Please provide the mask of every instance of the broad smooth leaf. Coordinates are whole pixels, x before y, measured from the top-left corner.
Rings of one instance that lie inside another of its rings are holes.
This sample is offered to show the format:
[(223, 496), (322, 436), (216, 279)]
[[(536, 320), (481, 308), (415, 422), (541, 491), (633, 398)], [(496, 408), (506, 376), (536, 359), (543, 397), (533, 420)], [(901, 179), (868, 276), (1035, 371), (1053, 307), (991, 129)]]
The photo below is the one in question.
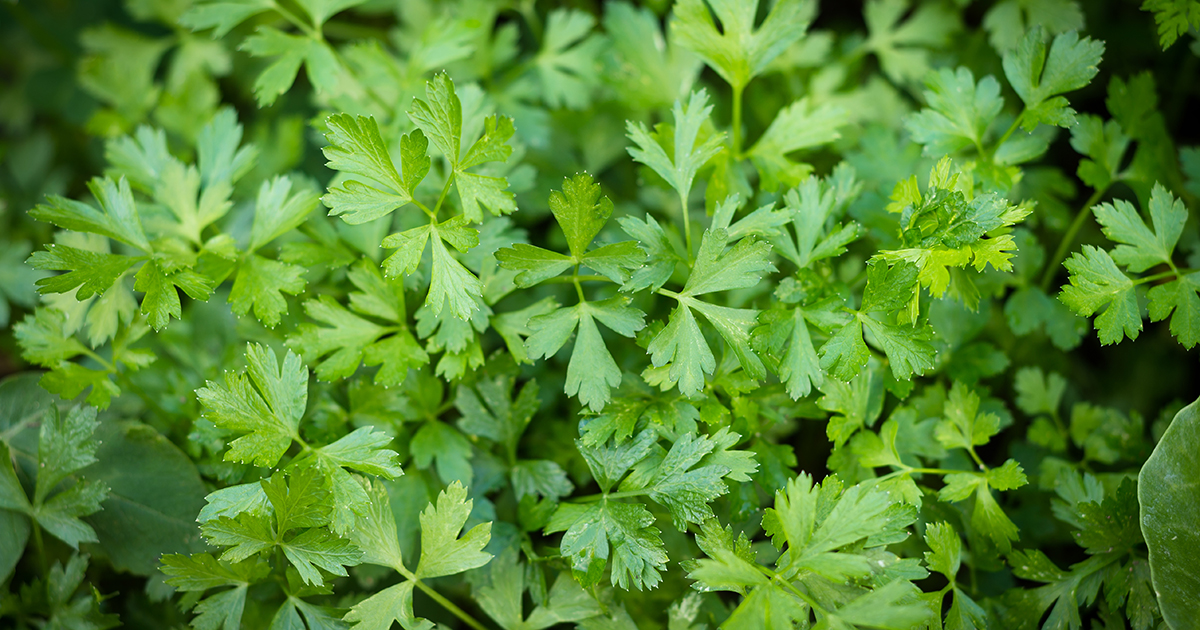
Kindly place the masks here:
[(196, 524), (196, 515), (204, 505), (205, 487), (194, 464), (180, 449), (151, 427), (135, 421), (103, 422), (95, 435), (100, 444), (96, 454), (98, 462), (86, 470), (87, 477), (105, 482), (111, 488), (102, 510), (85, 519), (96, 530), (100, 548), (115, 568), (141, 575), (151, 575), (158, 566), (158, 558), (165, 553), (195, 553), (204, 550)]
[(1138, 500), (1141, 507), (1141, 529), (1147, 545), (1153, 583), (1163, 617), (1171, 627), (1176, 629), (1191, 628), (1200, 616), (1200, 574), (1195, 570), (1200, 564), (1200, 487), (1200, 462), (1196, 455), (1200, 450), (1200, 399), (1179, 411), (1138, 475)]

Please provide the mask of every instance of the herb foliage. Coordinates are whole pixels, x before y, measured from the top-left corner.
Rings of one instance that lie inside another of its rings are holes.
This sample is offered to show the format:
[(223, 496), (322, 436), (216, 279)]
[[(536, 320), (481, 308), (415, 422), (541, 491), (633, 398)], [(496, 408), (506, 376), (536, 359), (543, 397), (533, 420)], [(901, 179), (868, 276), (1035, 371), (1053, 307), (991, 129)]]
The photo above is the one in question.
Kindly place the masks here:
[(1200, 614), (1197, 425), (1195, 347), (1200, 341), (1200, 152), (1194, 122), (1200, 2), (1147, 0), (1139, 7), (1065, 0), (869, 0), (861, 5), (810, 0), (630, 2), (303, 0), (107, 0), (103, 2), (3, 3), (0, 116), (0, 326), (0, 478), (0, 626), (22, 628), (356, 629), (774, 629), (1191, 628)]

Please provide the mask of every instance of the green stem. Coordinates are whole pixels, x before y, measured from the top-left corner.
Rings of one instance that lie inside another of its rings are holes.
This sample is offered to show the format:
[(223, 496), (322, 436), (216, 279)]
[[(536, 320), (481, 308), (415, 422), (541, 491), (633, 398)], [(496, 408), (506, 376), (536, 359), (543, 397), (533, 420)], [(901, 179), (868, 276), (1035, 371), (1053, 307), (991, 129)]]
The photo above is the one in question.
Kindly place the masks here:
[(1133, 281), (1134, 286), (1172, 277), (1178, 277), (1180, 274), (1178, 270), (1173, 268), (1172, 270), (1159, 273), (1139, 278)]
[(84, 348), (83, 353), (85, 355), (101, 364), (107, 372), (117, 373), (115, 366), (109, 361), (105, 359), (91, 349)]
[(599, 275), (581, 275), (575, 274), (568, 276), (558, 276), (542, 281), (543, 284), (569, 283), (578, 282), (603, 281), (612, 282), (609, 278)]
[(1047, 291), (1060, 265), (1066, 257), (1068, 251), (1073, 243), (1087, 216), (1089, 216), (1091, 207), (1096, 204), (1107, 189), (1107, 187), (1097, 188), (1077, 212), (1072, 222), (1060, 241), (1051, 260), (1050, 264), (1046, 266), (1042, 277), (1038, 285), (1043, 292)]
[(744, 85), (734, 84), (732, 87), (732, 115), (731, 138), (732, 152), (735, 162), (742, 160), (741, 147), (742, 139), (741, 135), (742, 113), (742, 105)]
[(784, 578), (781, 574), (760, 565), (756, 565), (760, 572), (767, 576), (770, 580), (774, 581), (803, 601), (815, 611), (826, 612), (824, 608), (813, 598), (797, 588), (791, 581)]
[(391, 567), (394, 569), (444, 608), (465, 623), (474, 630), (487, 630), (487, 628), (474, 618), (435, 590), (422, 582), (416, 575), (401, 564)]
[(432, 219), (436, 219), (436, 214), (427, 206), (414, 198), (409, 202), (416, 206), (428, 215)]
[(683, 230), (685, 234), (685, 243), (687, 263), (689, 267), (692, 265), (692, 240), (690, 226), (690, 216), (686, 194), (681, 193), (679, 196), (683, 221)]
[(961, 470), (957, 470), (936, 468), (918, 468), (903, 466), (902, 464), (902, 468), (877, 478), (876, 481), (884, 481), (903, 474), (937, 474), (942, 475), (960, 473), (966, 472)]
[(416, 586), (444, 608), (465, 623), (474, 630), (488, 630), (485, 626), (435, 590), (419, 580), (414, 579), (413, 581)]
[(445, 183), (435, 206), (432, 211), (431, 218), (436, 221), (437, 216), (443, 203), (454, 180), (454, 174), (453, 165), (451, 167)]
[(578, 298), (580, 304), (586, 303), (587, 301), (584, 295), (579, 277), (579, 265), (576, 265), (575, 272), (572, 276), (574, 280), (573, 284), (576, 290)]
[(982, 471), (987, 472), (988, 468), (977, 454), (972, 446), (968, 446), (967, 450), (970, 455), (975, 462)]
[[(996, 152), (1015, 131), (1018, 127), (1024, 114), (1022, 110), (1022, 114), (1017, 117), (987, 155), (989, 162), (994, 162), (994, 156)], [(981, 149), (981, 154), (983, 153)]]
[(276, 1), (273, 8), (286, 20), (298, 28), (308, 36), (313, 39), (319, 41), (324, 41), (323, 35), (319, 30), (315, 29), (290, 10)]
[(1071, 441), (1069, 430), (1068, 430), (1056, 408), (1051, 414), (1051, 418), (1063, 439), (1068, 446)]
[(595, 502), (606, 499), (617, 499), (644, 496), (650, 492), (645, 489), (607, 493), (600, 493), (571, 499), (572, 502), (581, 503)]
[(47, 556), (46, 557), (44, 542), (41, 528), (35, 520), (31, 525), (33, 530), (35, 548), (39, 559), (39, 563), (43, 578), (49, 577), (49, 568)]

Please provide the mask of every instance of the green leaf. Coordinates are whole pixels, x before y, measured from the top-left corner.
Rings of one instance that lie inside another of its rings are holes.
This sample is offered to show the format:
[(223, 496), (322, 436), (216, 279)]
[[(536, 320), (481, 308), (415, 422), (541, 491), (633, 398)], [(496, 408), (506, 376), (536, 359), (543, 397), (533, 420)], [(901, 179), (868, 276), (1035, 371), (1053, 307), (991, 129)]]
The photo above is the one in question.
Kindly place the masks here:
[(277, 57), (259, 75), (254, 84), (255, 97), (259, 107), (268, 107), (291, 88), (301, 64), (305, 64), (308, 79), (318, 93), (331, 95), (341, 88), (340, 84), (349, 79), (337, 58), (337, 54), (325, 41), (302, 35), (293, 35), (265, 25), (260, 25), (253, 35), (245, 39), (240, 48), (255, 57)]
[(1138, 474), (1137, 496), (1140, 507), (1140, 524), (1149, 552), (1149, 560), (1154, 589), (1163, 618), (1170, 627), (1187, 628), (1200, 614), (1200, 603), (1193, 595), (1200, 590), (1200, 577), (1194, 569), (1200, 560), (1200, 533), (1193, 525), (1200, 517), (1200, 500), (1194, 481), (1200, 473), (1195, 455), (1200, 442), (1200, 402), (1194, 402), (1178, 412)]
[(659, 16), (647, 7), (638, 7), (626, 2), (606, 3), (603, 18), (605, 34), (611, 42), (613, 51), (620, 63), (610, 70), (610, 83), (624, 101), (638, 107), (667, 108), (694, 80), (701, 67), (701, 61), (674, 41), (668, 47)]
[(287, 313), (287, 303), (282, 294), (297, 295), (303, 291), (306, 285), (304, 274), (307, 269), (303, 267), (261, 257), (251, 253), (245, 258), (236, 275), (228, 300), (234, 313), (240, 316), (248, 314), (252, 308), (257, 319), (269, 328), (273, 328), (280, 323), (282, 315)]
[(214, 288), (213, 281), (187, 268), (171, 272), (164, 268), (164, 262), (157, 259), (152, 259), (144, 264), (135, 276), (134, 290), (145, 292), (141, 305), (140, 311), (145, 314), (150, 325), (157, 331), (165, 327), (172, 316), (179, 320), (182, 316), (181, 305), (177, 289), (181, 289), (192, 299), (206, 301)]
[(957, 532), (946, 522), (931, 523), (926, 527), (925, 540), (931, 551), (924, 553), (925, 561), (929, 568), (943, 575), (952, 583), (956, 580), (957, 573), (961, 565), (962, 543)]
[(392, 568), (398, 571), (404, 567), (403, 558), (397, 534), (395, 516), (390, 505), (387, 488), (383, 483), (367, 479), (364, 483), (365, 491), (368, 496), (368, 502), (355, 521), (355, 527), (350, 530), (350, 536), (355, 545), (363, 551), (362, 562)]
[(745, 534), (740, 534), (735, 541), (731, 527), (721, 528), (714, 518), (704, 523), (696, 539), (698, 545), (709, 558), (697, 560), (690, 568), (688, 578), (697, 580), (708, 588), (744, 593), (747, 588), (769, 584), (769, 579), (759, 569), (756, 563), (756, 554)]
[[(768, 64), (804, 35), (815, 14), (816, 4), (802, 0), (782, 0), (773, 4), (764, 21), (755, 29), (759, 1), (744, 2), (721, 0), (706, 0), (682, 0), (675, 8), (676, 19), (671, 23), (672, 30), (682, 45), (696, 53), (726, 81), (740, 91), (752, 78), (763, 72)], [(713, 14), (721, 23), (719, 29), (713, 20)]]
[(92, 370), (77, 363), (63, 362), (44, 375), (39, 382), (40, 386), (66, 400), (74, 399), (90, 386), (91, 390), (86, 399), (86, 403), (105, 410), (111, 402), (112, 397), (120, 395), (121, 391), (110, 379), (108, 369)]
[(688, 298), (683, 298), (683, 302), (703, 315), (713, 325), (737, 358), (739, 363), (749, 378), (757, 380), (765, 377), (766, 373), (764, 365), (750, 345), (751, 331), (757, 323), (758, 310), (719, 306)]
[(1082, 501), (1076, 504), (1075, 508), (1078, 513), (1081, 527), (1080, 531), (1072, 533), (1076, 540), (1088, 553), (1095, 554), (1111, 553), (1115, 551), (1128, 551), (1144, 542), (1143, 535), (1138, 525), (1139, 507), (1136, 482), (1130, 478), (1125, 478), (1114, 492), (1108, 492), (1102, 502)]
[(61, 228), (98, 234), (120, 241), (146, 252), (153, 251), (144, 233), (139, 214), (128, 181), (123, 177), (116, 182), (107, 177), (93, 179), (88, 184), (89, 189), (100, 205), (99, 211), (90, 205), (54, 195), (48, 196), (49, 204), (39, 205), (29, 212), (30, 216), (37, 220), (51, 223)]
[(966, 385), (960, 382), (954, 382), (944, 407), (944, 418), (940, 420), (935, 431), (936, 438), (945, 448), (956, 448), (971, 449), (975, 446), (986, 444), (1000, 429), (1000, 419), (992, 413), (979, 413), (980, 400), (977, 394)]
[(542, 459), (538, 460), (518, 460), (511, 470), (510, 477), (513, 490), (519, 501), (527, 496), (546, 497), (554, 501), (570, 494), (574, 488), (566, 473), (560, 465), (552, 461)]
[(1062, 398), (1068, 382), (1059, 374), (1052, 371), (1049, 375), (1044, 374), (1041, 368), (1036, 366), (1023, 368), (1017, 372), (1014, 381), (1014, 388), (1017, 394), (1016, 403), (1028, 415), (1044, 414), (1057, 414)]
[(31, 248), (30, 243), (23, 241), (8, 241), (0, 255), (0, 326), (9, 326), (11, 310), (10, 303), (32, 310), (37, 302), (37, 293), (34, 289), (35, 281), (41, 280), (41, 275), (21, 262), (30, 256)]
[(1024, 130), (1031, 131), (1040, 123), (1070, 128), (1076, 124), (1076, 113), (1060, 95), (1085, 87), (1098, 72), (1098, 66), (1105, 49), (1104, 43), (1087, 37), (1080, 39), (1077, 33), (1071, 31), (1057, 35), (1047, 50), (1045, 29), (1035, 26), (1028, 31), (1015, 48), (1004, 55), (1003, 67), (1010, 84), (1025, 104), (1026, 108), (1020, 119)]
[(273, 9), (276, 5), (270, 0), (205, 0), (191, 7), (180, 19), (181, 24), (193, 30), (201, 30), (213, 28), (213, 38), (219, 39), (239, 24), (256, 15)]
[(229, 547), (220, 555), (220, 560), (238, 564), (254, 555), (272, 548), (277, 544), (276, 535), (267, 516), (245, 512), (233, 518), (221, 516), (205, 522), (201, 526), (201, 531), (211, 545)]
[(944, 67), (926, 77), (925, 99), (927, 107), (905, 120), (905, 126), (913, 136), (913, 140), (923, 145), (925, 155), (935, 157), (954, 153), (970, 147), (983, 148), (984, 137), (988, 128), (1003, 107), (999, 84), (992, 76), (985, 76), (977, 84), (970, 69), (960, 66), (956, 71)]
[(515, 134), (515, 127), (512, 119), (504, 116), (492, 115), (485, 118), (483, 122), (483, 133), (468, 150), (458, 167), (458, 171), (488, 162), (504, 162), (513, 154), (513, 147), (507, 144), (508, 140)]
[(298, 426), (307, 402), (308, 371), (296, 355), (289, 350), (281, 367), (274, 352), (257, 344), (247, 344), (246, 356), (248, 368), (246, 373), (226, 374), (224, 385), (209, 381), (196, 393), (204, 409), (203, 417), (231, 433), (242, 435), (230, 443), (224, 460), (274, 467), (294, 440), (299, 437)]
[(413, 122), (445, 157), (450, 163), (452, 168), (457, 168), (460, 154), (462, 130), (462, 106), (451, 80), (445, 73), (439, 73), (426, 83), (426, 100), (414, 97), (411, 109), (408, 113)]
[(492, 558), (491, 554), (482, 551), (491, 537), (491, 522), (476, 525), (460, 539), (459, 534), (466, 523), (472, 509), (473, 501), (466, 498), (468, 493), (461, 483), (454, 482), (439, 494), (436, 504), (432, 504), (421, 513), (421, 559), (415, 574), (418, 579), (451, 575), (482, 566)]
[(507, 191), (508, 181), (504, 178), (461, 171), (455, 171), (455, 183), (464, 215), (468, 220), (478, 223), (483, 221), (483, 208), (487, 208), (493, 215), (498, 216), (516, 211), (516, 206), (513, 193)]
[(32, 268), (40, 270), (67, 271), (65, 274), (37, 279), (38, 293), (66, 293), (76, 289), (75, 296), (76, 300), (85, 300), (95, 295), (102, 295), (138, 261), (132, 257), (84, 250), (64, 245), (50, 244), (44, 252), (34, 252), (27, 261)]
[(1158, 264), (1172, 264), (1172, 254), (1188, 216), (1186, 207), (1160, 184), (1156, 183), (1151, 194), (1149, 209), (1153, 230), (1147, 227), (1132, 205), (1122, 200), (1116, 200), (1115, 206), (1106, 203), (1095, 206), (1093, 211), (1106, 237), (1119, 244), (1111, 253), (1112, 260), (1134, 273), (1142, 272)]
[(577, 264), (571, 257), (538, 247), (522, 243), (516, 243), (509, 247), (498, 250), (495, 255), (502, 268), (519, 272), (513, 280), (520, 287), (530, 287), (550, 278), (557, 276)]
[(619, 217), (618, 222), (624, 232), (634, 239), (646, 255), (646, 263), (634, 271), (628, 281), (624, 283), (621, 290), (625, 292), (638, 291), (647, 288), (658, 289), (671, 277), (678, 263), (683, 259), (671, 243), (664, 230), (654, 217), (648, 214), (644, 220), (633, 217)]
[(613, 213), (613, 203), (605, 196), (601, 196), (601, 188), (588, 173), (580, 173), (564, 179), (562, 191), (552, 191), (549, 198), (549, 206), (557, 222), (564, 233), (572, 256), (576, 263), (581, 263), (588, 247)]
[(702, 523), (713, 516), (709, 503), (730, 491), (723, 480), (727, 478), (740, 482), (750, 482), (750, 475), (758, 469), (749, 451), (728, 451), (741, 437), (723, 427), (711, 437), (685, 434), (675, 441), (647, 483), (636, 474), (621, 486), (621, 491), (646, 488), (651, 499), (667, 507), (677, 528), (684, 531), (689, 523)]
[(820, 367), (836, 379), (847, 382), (855, 378), (867, 364), (871, 355), (863, 339), (863, 327), (859, 317), (852, 317), (848, 323), (837, 330), (819, 349)]
[[(914, 601), (915, 596), (921, 592), (912, 584), (904, 580), (897, 580), (862, 595), (838, 610), (830, 617), (838, 619), (841, 623), (873, 628), (883, 628), (891, 630), (902, 630), (918, 626), (927, 621), (930, 615), (928, 608)], [(834, 627), (831, 621), (828, 627)]]
[(374, 118), (366, 116), (353, 117), (347, 114), (334, 114), (326, 119), (328, 145), (322, 149), (329, 168), (363, 178), (365, 182), (353, 179), (348, 180), (339, 188), (332, 188), (322, 200), (330, 209), (330, 215), (338, 215), (349, 224), (360, 224), (382, 217), (410, 202), (416, 187), (428, 172), (431, 163), (425, 153), (428, 142), (419, 129), (401, 138), (401, 163), (403, 175), (396, 169)]
[(597, 36), (589, 36), (596, 21), (589, 12), (570, 9), (554, 9), (547, 17), (542, 46), (536, 58), (536, 68), (541, 85), (543, 100), (549, 108), (566, 107), (572, 109), (582, 109), (588, 105), (600, 74), (597, 67), (597, 58), (603, 49), (603, 40)]
[(1071, 130), (1071, 146), (1082, 155), (1087, 157), (1080, 162), (1077, 173), (1084, 183), (1096, 190), (1105, 190), (1114, 182), (1122, 178), (1121, 166), (1131, 139), (1125, 134), (1116, 120), (1102, 121), (1098, 116), (1082, 115), (1078, 118), (1078, 124)]
[(996, 51), (1006, 51), (1016, 46), (1029, 27), (1040, 24), (1052, 34), (1073, 30), (1082, 30), (1085, 24), (1083, 8), (1074, 0), (1044, 0), (1036, 2), (1030, 2), (1026, 0), (1004, 0), (992, 6), (984, 16), (983, 26), (989, 33), (989, 42)]
[(494, 376), (483, 376), (472, 387), (461, 383), (456, 391), (455, 406), (462, 415), (458, 425), (470, 435), (482, 437), (503, 445), (507, 451), (515, 453), (522, 435), (539, 407), (539, 387), (536, 380), (530, 380), (523, 385), (519, 394), (514, 398), (513, 394), (515, 379), (513, 374), (501, 373)]
[(223, 586), (235, 586), (248, 585), (260, 576), (263, 565), (252, 562), (246, 562), (234, 564), (219, 561), (207, 553), (197, 553), (190, 556), (175, 554), (163, 555), (162, 560), (161, 571), (168, 576), (167, 583), (183, 591), (202, 591)]
[(1124, 336), (1136, 340), (1142, 328), (1142, 321), (1133, 282), (1119, 269), (1110, 255), (1105, 251), (1090, 245), (1084, 245), (1082, 251), (1074, 254), (1063, 264), (1070, 273), (1070, 284), (1063, 287), (1058, 299), (1077, 314), (1088, 317), (1107, 305), (1103, 313), (1094, 321), (1102, 345), (1120, 342)]
[(1016, 335), (1023, 336), (1042, 328), (1055, 346), (1061, 350), (1071, 350), (1078, 346), (1089, 327), (1085, 320), (1077, 316), (1061, 302), (1047, 295), (1037, 287), (1027, 287), (1012, 293), (1005, 305), (1005, 316), (1010, 329)]
[[(6, 509), (0, 509), (0, 580), (7, 580), (14, 570), (24, 553), (31, 530), (30, 519), (24, 514)], [(11, 463), (4, 461), (0, 461), (0, 477), (4, 476), (6, 472), (11, 474)], [(0, 457), (8, 457), (7, 448), (0, 444)], [(3, 470), (7, 465), (8, 471)]]
[(914, 520), (916, 515), (914, 507), (893, 504), (885, 492), (877, 488), (857, 485), (845, 489), (836, 477), (830, 476), (818, 487), (809, 475), (803, 473), (790, 481), (785, 489), (776, 492), (774, 508), (767, 509), (763, 518), (763, 527), (778, 549), (788, 547), (778, 562), (783, 572), (806, 570), (836, 582), (852, 577), (861, 578), (871, 574), (871, 568), (867, 557), (842, 548), (865, 538), (867, 548), (905, 539), (908, 535), (904, 528)]
[[(398, 385), (406, 378), (408, 370), (428, 363), (429, 356), (413, 337), (407, 326), (403, 290), (401, 283), (384, 279), (372, 264), (361, 262), (347, 274), (353, 284), (361, 290), (350, 294), (351, 311), (327, 296), (305, 302), (305, 308), (309, 317), (327, 325), (302, 324), (287, 340), (288, 347), (298, 352), (311, 364), (315, 365), (314, 371), (320, 380), (331, 381), (346, 378), (354, 374), (360, 364), (381, 366), (374, 376), (374, 383), (386, 386)], [(386, 320), (390, 325), (379, 325), (364, 315)]]
[(301, 467), (289, 472), (286, 477), (282, 474), (276, 474), (259, 482), (273, 513), (275, 529), (280, 534), (295, 528), (308, 528), (319, 527), (328, 523), (330, 511), (327, 500), (330, 494), (327, 479), (311, 467)]
[(196, 140), (197, 163), (199, 167), (202, 183), (206, 190), (225, 184), (231, 185), (236, 182), (251, 169), (258, 154), (258, 148), (251, 143), (240, 147), (244, 128), (238, 123), (237, 114), (232, 107), (224, 106), (201, 129)]
[(434, 624), (426, 620), (414, 616), (412, 608), (412, 592), (415, 585), (413, 581), (406, 581), (382, 590), (353, 606), (349, 612), (343, 617), (344, 621), (352, 623), (351, 630), (390, 630), (394, 622), (398, 622), (406, 630), (433, 630)]
[(659, 530), (653, 526), (654, 518), (642, 504), (604, 501), (588, 505), (562, 504), (546, 527), (546, 533), (565, 531), (561, 546), (562, 554), (570, 558), (575, 576), (586, 588), (599, 583), (606, 565), (611, 560), (610, 584), (626, 590), (633, 589), (653, 588), (661, 582), (668, 557), (659, 535)]
[[(348, 377), (354, 373), (363, 359), (364, 353), (381, 337), (387, 333), (388, 329), (353, 313), (326, 295), (305, 303), (306, 312), (310, 318), (329, 325), (325, 327), (303, 323), (288, 340), (288, 346), (300, 353), (309, 362), (315, 364), (315, 372), (320, 380), (332, 381)], [(425, 355), (418, 346), (411, 356)], [(429, 360), (426, 354), (424, 361), (415, 362), (418, 366)]]
[(479, 279), (449, 253), (445, 246), (446, 241), (463, 253), (478, 244), (478, 234), (473, 228), (467, 227), (461, 217), (455, 217), (431, 229), (437, 238), (432, 239), (432, 276), (426, 302), (434, 315), (439, 315), (444, 305), (448, 305), (452, 314), (462, 320), (470, 319), (471, 313), (479, 308), (475, 298), (483, 296), (483, 287)]
[(104, 554), (115, 568), (139, 575), (152, 575), (158, 564), (159, 557), (171, 553), (195, 553), (203, 550), (203, 545), (196, 535), (196, 515), (204, 505), (205, 489), (196, 466), (184, 452), (153, 428), (135, 421), (106, 421), (100, 425), (95, 437), (99, 445), (95, 454), (98, 461), (87, 469), (88, 478), (103, 483), (110, 489), (102, 510), (85, 519), (93, 527)]
[(933, 332), (928, 325), (922, 326), (892, 325), (884, 323), (870, 316), (859, 314), (863, 327), (872, 333), (874, 340), (887, 356), (894, 377), (899, 380), (910, 380), (912, 376), (922, 374), (934, 368), (937, 352), (931, 344)]
[(565, 391), (569, 396), (578, 396), (580, 403), (599, 413), (611, 399), (610, 391), (621, 383), (621, 373), (601, 337), (595, 322), (599, 321), (611, 330), (626, 337), (631, 337), (644, 327), (644, 312), (629, 306), (630, 299), (621, 295), (605, 300), (594, 302), (581, 302), (573, 307), (559, 309), (549, 314), (531, 318), (529, 325), (531, 333), (525, 344), (532, 358), (548, 357), (558, 352), (577, 328), (578, 334), (567, 372)]
[(764, 628), (768, 630), (788, 630), (810, 621), (811, 609), (789, 592), (782, 587), (770, 585), (753, 589), (726, 621), (726, 627), (738, 630), (748, 630), (752, 628)]
[(337, 576), (348, 576), (344, 566), (354, 566), (361, 562), (362, 552), (349, 540), (341, 538), (326, 528), (315, 528), (306, 530), (292, 539), (279, 544), (286, 558), (297, 570), (306, 583), (312, 585), (323, 585), (323, 578), (318, 568)]
[(363, 4), (367, 0), (297, 0), (298, 4), (303, 7), (312, 19), (314, 25), (319, 28), (332, 16), (344, 10), (357, 5)]
[(66, 331), (66, 316), (61, 310), (45, 307), (41, 307), (13, 327), (14, 336), (22, 348), (22, 355), (26, 360), (45, 367), (54, 368), (64, 361), (87, 351), (85, 347), (71, 334)]
[(766, 273), (776, 271), (769, 259), (771, 248), (770, 243), (749, 238), (739, 240), (729, 251), (725, 250), (728, 234), (724, 229), (712, 231), (705, 230), (692, 272), (681, 294), (689, 297), (715, 292), (750, 287), (758, 284)]
[(1200, 275), (1194, 272), (1185, 275), (1181, 275), (1178, 279), (1152, 287), (1147, 294), (1149, 300), (1148, 309), (1152, 321), (1161, 321), (1171, 316), (1170, 331), (1186, 349), (1190, 349), (1200, 342), (1200, 298), (1197, 294), (1200, 290)]
[(54, 410), (43, 419), (39, 432), (38, 447), (38, 471), (34, 497), (34, 504), (42, 504), (52, 491), (68, 476), (96, 462), (95, 454), (99, 444), (91, 438), (98, 425), (96, 409), (88, 407), (78, 407), (63, 415)]
[(399, 463), (399, 457), (396, 452), (387, 448), (391, 444), (393, 437), (382, 431), (377, 431), (369, 426), (363, 426), (342, 437), (330, 444), (321, 447), (317, 452), (319, 457), (337, 466), (352, 469), (365, 474), (385, 477), (389, 479), (401, 476), (403, 472)]
[(415, 433), (409, 446), (413, 453), (413, 462), (420, 468), (425, 469), (435, 462), (438, 475), (443, 481), (459, 482), (469, 484), (473, 479), (473, 470), (471, 464), (472, 450), (470, 441), (452, 426), (439, 421), (428, 421)]
[(1026, 484), (1027, 480), (1021, 468), (1015, 461), (1010, 459), (1003, 466), (989, 470), (986, 474), (968, 473), (954, 473), (945, 476), (944, 480), (946, 484), (938, 493), (939, 501), (959, 502), (974, 495), (976, 500), (971, 514), (970, 525), (975, 532), (990, 539), (1000, 551), (1006, 552), (1011, 549), (1011, 542), (1018, 538), (1018, 529), (1001, 508), (991, 493), (991, 489), (1003, 490), (1014, 489)]
[(812, 167), (808, 164), (792, 162), (786, 155), (799, 151), (830, 143), (841, 137), (839, 129), (849, 123), (850, 112), (843, 107), (826, 103), (819, 106), (813, 106), (808, 98), (803, 98), (780, 110), (765, 132), (746, 153), (754, 162), (763, 180), (762, 187), (769, 191), (782, 187), (787, 188), (797, 185), (812, 172)]
[(292, 191), (292, 181), (287, 176), (279, 176), (262, 183), (257, 196), (248, 252), (253, 252), (279, 237), (293, 230), (303, 223), (316, 205), (317, 199), (307, 190), (301, 189), (288, 196)]
[(1144, 11), (1150, 11), (1154, 13), (1154, 20), (1157, 25), (1160, 45), (1164, 50), (1170, 47), (1182, 36), (1190, 30), (1200, 29), (1200, 4), (1194, 0), (1144, 0), (1140, 8)]
[(878, 56), (884, 74), (893, 81), (903, 83), (919, 81), (926, 76), (930, 66), (930, 49), (941, 50), (949, 45), (951, 35), (960, 28), (958, 16), (942, 5), (921, 3), (910, 11), (910, 3), (906, 0), (872, 0), (864, 6), (863, 14), (869, 35), (866, 46)]
[(52, 496), (44, 503), (34, 507), (33, 517), (40, 527), (77, 550), (80, 543), (98, 541), (95, 531), (91, 526), (83, 522), (80, 518), (94, 513), (101, 509), (101, 503), (107, 498), (108, 488), (103, 483), (92, 481), (81, 481), (67, 489)]
[(208, 597), (202, 600), (195, 606), (194, 611), (197, 615), (192, 621), (192, 626), (198, 630), (235, 630), (241, 627), (242, 616), (245, 605), (248, 586), (240, 585), (235, 588), (224, 591)]
[[(765, 356), (778, 364), (774, 368), (781, 382), (786, 384), (788, 394), (795, 400), (807, 396), (814, 387), (822, 384), (824, 377), (806, 319), (806, 309), (802, 307), (765, 310), (759, 316), (760, 326), (753, 331), (752, 344)], [(811, 316), (821, 321), (819, 306)]]
[(667, 325), (658, 333), (647, 347), (653, 366), (657, 368), (668, 367), (668, 376), (671, 382), (678, 383), (680, 392), (686, 396), (691, 396), (701, 391), (705, 384), (705, 374), (711, 374), (716, 366), (715, 358), (704, 337), (688, 304), (682, 301), (672, 312)]
[(708, 95), (704, 90), (692, 92), (686, 105), (677, 100), (674, 107), (673, 153), (669, 156), (660, 143), (661, 134), (652, 135), (643, 123), (627, 122), (627, 135), (638, 146), (627, 148), (628, 152), (633, 159), (650, 167), (668, 183), (685, 200), (689, 195), (694, 177), (698, 170), (723, 148), (724, 133), (712, 134), (697, 147), (697, 140), (701, 127), (707, 119), (712, 108), (708, 103)]
[(557, 624), (574, 622), (601, 614), (600, 604), (565, 573), (559, 575), (543, 604), (534, 609), (526, 619), (523, 613), (522, 599), (526, 588), (525, 567), (518, 563), (517, 549), (510, 547), (489, 563), (486, 583), (475, 591), (476, 598), (483, 610), (505, 630), (541, 630)]

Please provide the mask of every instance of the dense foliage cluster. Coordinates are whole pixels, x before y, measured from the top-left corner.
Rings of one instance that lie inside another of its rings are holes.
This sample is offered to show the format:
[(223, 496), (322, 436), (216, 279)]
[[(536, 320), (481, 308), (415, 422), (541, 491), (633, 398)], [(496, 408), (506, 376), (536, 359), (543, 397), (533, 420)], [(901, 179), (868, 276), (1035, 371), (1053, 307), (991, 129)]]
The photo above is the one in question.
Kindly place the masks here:
[(0, 327), (0, 627), (31, 628), (355, 629), (772, 629), (1193, 628), (1200, 617), (1200, 414), (1195, 347), (1200, 341), (1200, 38), (1200, 1), (868, 0), (860, 4), (801, 0), (551, 1), (521, 0), (18, 0), (0, 4)]

